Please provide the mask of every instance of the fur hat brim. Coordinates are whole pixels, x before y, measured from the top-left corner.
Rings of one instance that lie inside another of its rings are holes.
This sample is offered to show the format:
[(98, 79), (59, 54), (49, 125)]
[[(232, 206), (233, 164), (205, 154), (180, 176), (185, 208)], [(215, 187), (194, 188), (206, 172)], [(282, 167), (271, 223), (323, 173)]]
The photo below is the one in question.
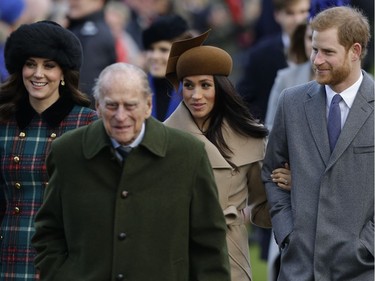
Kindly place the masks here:
[(20, 71), (28, 58), (32, 57), (47, 58), (57, 62), (62, 69), (79, 70), (81, 66), (83, 57), (81, 44), (79, 40), (73, 33), (54, 22), (50, 21), (40, 21), (35, 23), (22, 25), (16, 30), (10, 34), (5, 44), (4, 54), (6, 67), (10, 74)]
[(146, 29), (142, 32), (142, 38), (144, 49), (150, 49), (152, 44), (156, 42), (163, 41), (172, 41), (176, 38), (181, 36), (188, 31), (188, 25), (186, 21), (182, 17), (178, 15), (165, 15), (167, 16), (162, 16), (157, 19), (154, 23), (152, 23), (150, 27)]

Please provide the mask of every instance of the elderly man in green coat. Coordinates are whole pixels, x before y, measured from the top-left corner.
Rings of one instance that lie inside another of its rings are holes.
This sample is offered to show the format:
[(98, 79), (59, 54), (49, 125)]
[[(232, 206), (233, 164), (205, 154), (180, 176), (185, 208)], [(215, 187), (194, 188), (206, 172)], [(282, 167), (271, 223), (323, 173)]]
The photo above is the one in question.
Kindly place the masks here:
[(225, 235), (226, 229), (224, 218), (218, 201), (216, 185), (203, 143), (180, 131), (166, 127), (151, 117), (151, 93), (145, 73), (137, 67), (122, 63), (116, 63), (103, 70), (94, 88), (97, 110), (101, 119), (89, 125), (66, 134), (54, 142), (47, 163), (50, 180), (46, 189), (44, 202), (36, 217), (35, 225), (36, 231), (32, 241), (38, 253), (35, 260), (41, 280), (56, 281), (105, 281), (109, 280), (160, 281), (198, 280), (205, 281), (230, 281), (228, 257)]

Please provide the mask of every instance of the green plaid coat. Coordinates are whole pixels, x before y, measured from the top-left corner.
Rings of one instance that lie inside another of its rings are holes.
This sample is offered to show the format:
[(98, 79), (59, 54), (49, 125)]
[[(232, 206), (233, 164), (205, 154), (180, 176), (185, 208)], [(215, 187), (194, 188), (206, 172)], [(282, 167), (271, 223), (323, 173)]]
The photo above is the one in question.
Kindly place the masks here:
[(34, 231), (34, 217), (42, 202), (44, 190), (48, 182), (45, 160), (50, 148), (52, 141), (67, 131), (90, 123), (97, 118), (96, 112), (88, 108), (75, 105), (69, 100), (61, 99), (40, 115), (35, 112), (27, 101), (23, 102), (21, 107), (12, 120), (6, 124), (0, 124), (0, 214), (0, 280), (5, 281), (36, 280), (34, 261), (35, 251), (32, 247), (30, 241)]

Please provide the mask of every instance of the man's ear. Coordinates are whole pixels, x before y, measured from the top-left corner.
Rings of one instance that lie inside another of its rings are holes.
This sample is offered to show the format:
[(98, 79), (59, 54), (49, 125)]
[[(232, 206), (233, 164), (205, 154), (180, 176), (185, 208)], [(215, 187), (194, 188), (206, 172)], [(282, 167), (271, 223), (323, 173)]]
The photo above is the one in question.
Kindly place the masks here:
[(98, 117), (101, 117), (101, 110), (100, 105), (98, 101), (95, 101), (95, 106)]
[(352, 61), (355, 61), (360, 60), (362, 52), (362, 46), (358, 43), (354, 43), (352, 47), (350, 49), (352, 56)]
[(150, 117), (152, 112), (152, 97), (150, 94), (147, 98), (146, 103), (147, 108), (146, 111), (146, 119)]

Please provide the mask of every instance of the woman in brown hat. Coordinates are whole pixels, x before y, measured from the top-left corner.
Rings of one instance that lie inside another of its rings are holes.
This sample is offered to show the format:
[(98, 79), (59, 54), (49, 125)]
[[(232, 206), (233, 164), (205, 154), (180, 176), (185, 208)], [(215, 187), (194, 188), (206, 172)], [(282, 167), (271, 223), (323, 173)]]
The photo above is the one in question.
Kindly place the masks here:
[(48, 178), (45, 161), (52, 142), (62, 134), (69, 130), (88, 124), (97, 118), (96, 112), (88, 108), (90, 102), (86, 95), (78, 91), (79, 71), (82, 60), (82, 50), (78, 38), (72, 33), (54, 22), (42, 21), (26, 25), (22, 25), (10, 35), (5, 44), (5, 61), (7, 69), (10, 75), (0, 88), (0, 224), (0, 280), (38, 280), (34, 265), (35, 251), (31, 245), (31, 238), (34, 232), (34, 217), (42, 203), (44, 190), (47, 186)]
[[(228, 77), (232, 69), (232, 60), (229, 54), (223, 50), (215, 47), (202, 45), (208, 34), (207, 32), (199, 36), (191, 39), (175, 42), (172, 47), (168, 63), (166, 76), (177, 89), (182, 82), (182, 94), (183, 100), (172, 115), (165, 121), (166, 125), (188, 132), (204, 142), (214, 173), (218, 189), (220, 203), (224, 213), (228, 229), (227, 234), (227, 240), (231, 269), (231, 277), (233, 281), (251, 280), (251, 272), (248, 243), (248, 234), (246, 225), (249, 221), (261, 227), (270, 228), (271, 224), (265, 191), (261, 178), (261, 163), (263, 159), (266, 143), (267, 129), (253, 118), (237, 93)], [(285, 169), (278, 169), (275, 179), (283, 189), (289, 187), (290, 181), (290, 172)]]

